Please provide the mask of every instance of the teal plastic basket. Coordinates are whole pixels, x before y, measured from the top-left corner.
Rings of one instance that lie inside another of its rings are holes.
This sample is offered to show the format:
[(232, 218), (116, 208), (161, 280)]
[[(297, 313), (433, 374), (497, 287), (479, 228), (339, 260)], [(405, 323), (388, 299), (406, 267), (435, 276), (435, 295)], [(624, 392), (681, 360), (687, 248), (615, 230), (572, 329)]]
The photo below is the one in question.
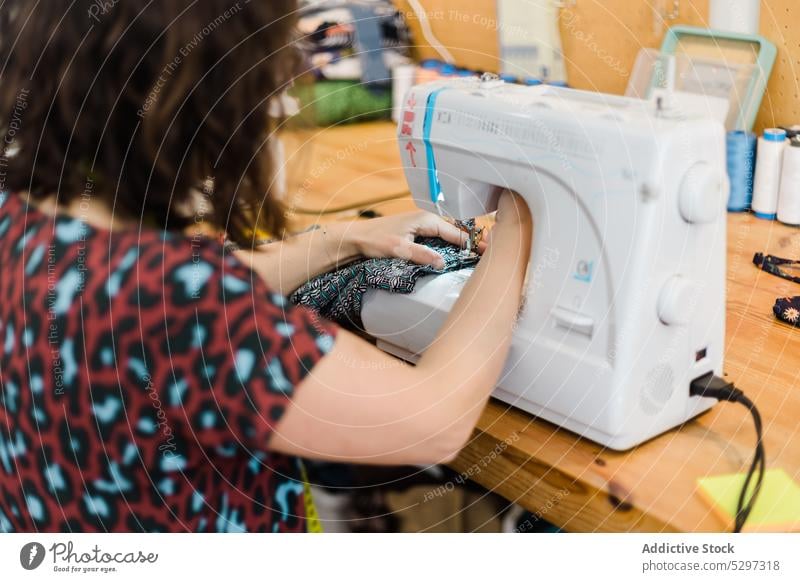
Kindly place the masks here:
[(675, 55), (681, 39), (690, 36), (740, 42), (758, 46), (758, 52), (751, 77), (744, 98), (740, 100), (740, 112), (736, 124), (736, 129), (748, 131), (752, 131), (777, 54), (777, 49), (775, 45), (763, 36), (724, 31), (698, 27), (686, 26), (675, 26), (668, 30), (661, 47), (661, 53), (671, 55)]

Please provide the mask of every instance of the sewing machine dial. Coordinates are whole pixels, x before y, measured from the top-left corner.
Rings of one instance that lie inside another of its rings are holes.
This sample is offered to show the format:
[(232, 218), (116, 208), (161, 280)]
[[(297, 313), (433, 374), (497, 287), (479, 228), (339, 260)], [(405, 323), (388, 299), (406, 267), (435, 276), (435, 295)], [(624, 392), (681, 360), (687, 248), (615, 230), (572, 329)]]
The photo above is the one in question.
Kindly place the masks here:
[(681, 183), (679, 194), (679, 208), (682, 216), (688, 223), (699, 224), (712, 223), (718, 216), (725, 204), (724, 198), (725, 194), (722, 184), (722, 180), (718, 172), (709, 164), (705, 162), (698, 162), (687, 171)]
[(688, 278), (676, 275), (670, 278), (661, 290), (658, 301), (658, 318), (666, 325), (687, 325), (693, 313), (692, 307), (696, 304), (697, 286)]

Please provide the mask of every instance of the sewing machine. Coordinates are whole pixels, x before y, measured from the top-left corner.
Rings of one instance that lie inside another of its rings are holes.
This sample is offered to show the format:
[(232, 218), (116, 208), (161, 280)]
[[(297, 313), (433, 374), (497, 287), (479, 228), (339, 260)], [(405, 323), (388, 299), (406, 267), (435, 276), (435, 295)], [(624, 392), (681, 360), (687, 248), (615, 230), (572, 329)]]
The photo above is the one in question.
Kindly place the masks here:
[[(711, 407), (716, 401), (689, 396), (690, 381), (711, 371), (721, 376), (724, 344), (727, 179), (724, 129), (719, 122), (664, 108), (659, 103), (552, 87), (522, 87), (491, 79), (461, 79), (418, 86), (409, 93), (398, 133), (405, 173), (417, 206), (458, 220), (493, 212), (499, 190), (506, 187), (522, 195), (533, 213), (534, 233), (524, 305), (495, 397), (613, 449), (626, 450), (680, 424)], [(362, 315), (366, 330), (378, 339), (380, 348), (414, 362), (432, 341), (473, 270), (467, 269), (422, 279), (408, 296), (371, 289), (366, 295)]]

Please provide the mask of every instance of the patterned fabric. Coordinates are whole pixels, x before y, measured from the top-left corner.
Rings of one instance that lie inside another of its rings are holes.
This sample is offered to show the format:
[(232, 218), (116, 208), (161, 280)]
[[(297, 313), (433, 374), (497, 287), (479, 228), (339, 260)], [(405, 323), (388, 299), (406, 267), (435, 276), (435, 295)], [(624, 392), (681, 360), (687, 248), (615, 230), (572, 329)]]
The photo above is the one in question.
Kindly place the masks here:
[(793, 282), (800, 283), (800, 261), (791, 260), (760, 253), (755, 253), (753, 260), (754, 264), (766, 272)]
[(778, 319), (796, 327), (800, 327), (800, 297), (791, 297), (787, 298), (778, 298), (773, 308), (773, 312)]
[[(753, 259), (753, 263), (764, 271), (781, 278), (798, 283), (800, 283), (800, 261), (791, 260), (760, 253), (756, 253)], [(800, 327), (800, 296), (794, 297), (778, 298), (773, 307), (773, 312), (778, 319), (796, 327)]]
[(363, 295), (369, 289), (381, 289), (397, 293), (412, 293), (417, 280), (424, 275), (440, 274), (474, 265), (478, 260), (477, 254), (463, 257), (460, 248), (437, 238), (418, 238), (416, 242), (434, 249), (444, 258), (445, 268), (438, 270), (429, 266), (418, 265), (404, 259), (368, 259), (354, 262), (339, 270), (319, 276), (299, 288), (290, 298), (293, 303), (309, 307), (324, 317), (339, 323), (362, 328), (361, 313)]
[(336, 328), (267, 289), (261, 280), (213, 241), (183, 237), (151, 230), (101, 231), (67, 216), (53, 218), (29, 207), (16, 194), (0, 196), (0, 531), (211, 531), (304, 531), (306, 526), (300, 460), (270, 452), (268, 442), (273, 429), (290, 404), (296, 386), (332, 347)]

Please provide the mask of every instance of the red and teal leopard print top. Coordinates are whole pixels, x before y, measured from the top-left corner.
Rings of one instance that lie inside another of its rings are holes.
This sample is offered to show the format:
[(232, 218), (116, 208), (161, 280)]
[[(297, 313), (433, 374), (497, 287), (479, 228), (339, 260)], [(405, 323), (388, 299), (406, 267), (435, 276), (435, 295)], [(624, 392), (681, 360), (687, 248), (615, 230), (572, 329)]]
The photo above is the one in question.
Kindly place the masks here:
[(214, 241), (193, 239), (154, 230), (102, 231), (68, 216), (51, 217), (27, 205), (18, 195), (0, 195), (0, 531), (201, 531), (305, 531), (304, 491), (299, 460), (270, 452), (268, 438), (289, 405), (298, 384), (333, 346), (336, 328), (269, 290), (262, 281)]

